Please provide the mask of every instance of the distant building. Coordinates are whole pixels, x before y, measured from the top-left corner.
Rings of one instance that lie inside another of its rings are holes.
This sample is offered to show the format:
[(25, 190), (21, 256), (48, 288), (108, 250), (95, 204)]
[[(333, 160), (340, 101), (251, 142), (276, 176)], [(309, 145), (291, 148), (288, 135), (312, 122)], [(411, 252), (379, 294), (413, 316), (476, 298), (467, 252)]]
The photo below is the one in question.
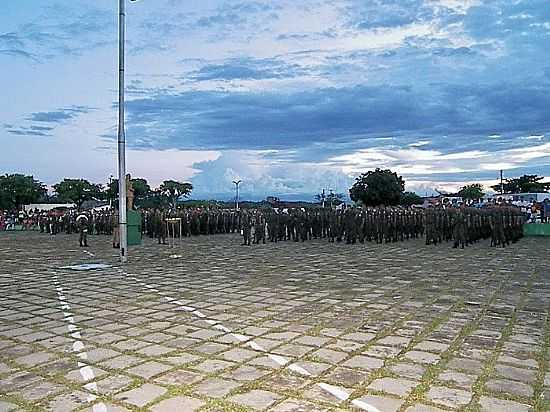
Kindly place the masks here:
[(439, 196), (433, 196), (423, 197), (423, 206), (426, 207), (442, 205), (457, 206), (463, 202), (463, 198), (455, 194), (440, 194)]
[(543, 193), (526, 193), (504, 194), (496, 194), (492, 195), (492, 199), (496, 201), (500, 199), (507, 202), (518, 203), (525, 203), (542, 202), (545, 200), (550, 199), (550, 192), (545, 192)]
[(43, 211), (48, 211), (56, 209), (69, 209), (76, 208), (76, 204), (72, 203), (54, 204), (49, 204), (36, 203), (36, 204), (23, 205), (23, 209), (27, 212), (31, 210), (33, 211), (36, 209)]
[(109, 202), (105, 201), (93, 200), (86, 200), (88, 201), (84, 201), (81, 207), (82, 210), (89, 210), (93, 209), (94, 210), (98, 210), (104, 208), (109, 208)]
[(445, 204), (450, 204), (454, 206), (456, 206), (463, 202), (463, 198), (461, 196), (455, 195), (441, 195), (440, 198), (442, 203)]
[(280, 203), (280, 198), (278, 197), (273, 196), (269, 196), (266, 198), (266, 202), (272, 205), (276, 205)]

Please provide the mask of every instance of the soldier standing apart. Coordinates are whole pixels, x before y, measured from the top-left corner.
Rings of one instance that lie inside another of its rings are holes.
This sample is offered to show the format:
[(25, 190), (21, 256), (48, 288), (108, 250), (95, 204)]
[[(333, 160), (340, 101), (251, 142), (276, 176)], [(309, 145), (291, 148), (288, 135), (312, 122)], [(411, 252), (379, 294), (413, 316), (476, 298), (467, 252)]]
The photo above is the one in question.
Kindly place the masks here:
[(88, 224), (89, 220), (87, 216), (85, 214), (81, 214), (76, 218), (77, 225), (79, 232), (79, 239), (80, 247), (88, 247), (87, 240)]
[(242, 225), (243, 245), (251, 246), (251, 227), (252, 223), (250, 217), (245, 211), (242, 216)]

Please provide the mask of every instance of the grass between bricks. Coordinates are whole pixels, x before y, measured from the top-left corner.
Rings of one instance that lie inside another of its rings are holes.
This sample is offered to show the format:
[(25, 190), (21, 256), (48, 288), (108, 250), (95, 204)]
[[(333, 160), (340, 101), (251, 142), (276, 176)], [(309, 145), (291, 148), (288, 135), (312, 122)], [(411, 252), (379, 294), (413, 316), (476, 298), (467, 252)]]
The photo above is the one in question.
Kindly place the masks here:
[(549, 366), (550, 346), (550, 317), (547, 311), (546, 317), (543, 346), (537, 355), (537, 359), (539, 366), (538, 374), (534, 388), (534, 412), (541, 412), (550, 410), (550, 399), (544, 399), (544, 384), (545, 376), (550, 370)]
[[(525, 299), (526, 295), (531, 288), (535, 275), (534, 271), (529, 278), (521, 293), (521, 297), (512, 314), (507, 324), (503, 330), (495, 348), (485, 363), (481, 374), (472, 386), (473, 396), (469, 404), (464, 409), (465, 411), (472, 412), (477, 412), (480, 410), (479, 401), (482, 395), (488, 394), (485, 388), (486, 384), (493, 374), (496, 366), (497, 360), (501, 353), (504, 345), (511, 335), (515, 324), (517, 320), (517, 314), (525, 304)], [(512, 400), (522, 402), (523, 399), (507, 393), (504, 398), (508, 400)]]
[[(408, 407), (417, 402), (421, 402), (441, 408), (441, 405), (437, 405), (424, 398), (430, 387), (435, 380), (455, 353), (457, 353), (461, 345), (470, 334), (477, 329), (480, 322), (487, 309), (497, 297), (498, 288), (493, 293), (487, 302), (475, 317), (464, 325), (449, 347), (440, 354), (441, 360), (436, 364), (428, 366), (422, 378), (420, 385), (414, 388), (410, 395), (409, 395), (400, 409), (400, 411), (404, 411)], [(463, 301), (461, 300), (455, 309), (461, 309), (463, 306)], [(450, 309), (449, 315), (453, 312)]]

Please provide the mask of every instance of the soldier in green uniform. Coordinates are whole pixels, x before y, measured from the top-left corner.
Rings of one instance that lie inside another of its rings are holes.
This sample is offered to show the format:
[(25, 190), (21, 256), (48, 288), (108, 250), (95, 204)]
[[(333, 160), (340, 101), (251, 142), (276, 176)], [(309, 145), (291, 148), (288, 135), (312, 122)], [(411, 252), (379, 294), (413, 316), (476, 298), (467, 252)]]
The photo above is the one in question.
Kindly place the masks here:
[(86, 214), (82, 214), (77, 217), (76, 221), (78, 226), (79, 236), (79, 241), (80, 247), (88, 247), (87, 238), (89, 219), (87, 215)]
[(243, 239), (243, 245), (251, 246), (251, 238), (252, 220), (249, 214), (246, 211), (241, 214), (241, 224)]
[(466, 242), (466, 222), (465, 209), (463, 204), (458, 212), (453, 213), (452, 222), (452, 226), (454, 243), (453, 248), (457, 248), (460, 246), (463, 250)]

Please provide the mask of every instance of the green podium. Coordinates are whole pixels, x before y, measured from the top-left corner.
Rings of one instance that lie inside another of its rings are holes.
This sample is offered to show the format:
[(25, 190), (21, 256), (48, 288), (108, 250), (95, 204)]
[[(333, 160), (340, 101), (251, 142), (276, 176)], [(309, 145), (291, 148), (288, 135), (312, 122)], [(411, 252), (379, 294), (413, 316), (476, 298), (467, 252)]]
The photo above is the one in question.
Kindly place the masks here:
[(127, 210), (127, 238), (128, 246), (134, 246), (141, 245), (142, 238), (141, 233), (142, 235), (141, 224), (142, 226), (141, 214), (134, 210)]
[(525, 236), (545, 236), (550, 237), (550, 224), (534, 223), (528, 223), (530, 224), (525, 224), (523, 227), (523, 231)]

